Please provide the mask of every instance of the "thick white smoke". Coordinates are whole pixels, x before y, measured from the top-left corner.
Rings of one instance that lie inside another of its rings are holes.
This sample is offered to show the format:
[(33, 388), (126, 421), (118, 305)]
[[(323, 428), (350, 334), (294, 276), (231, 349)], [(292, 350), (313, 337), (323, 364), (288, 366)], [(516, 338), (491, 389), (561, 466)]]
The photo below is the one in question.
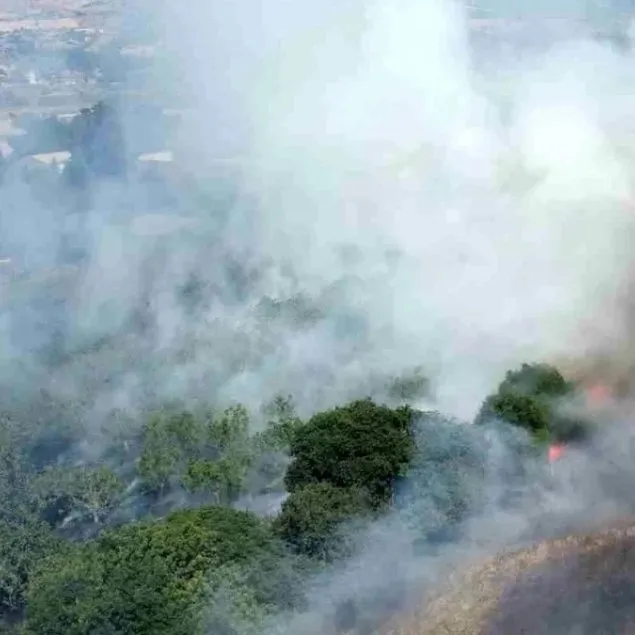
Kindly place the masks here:
[[(73, 300), (70, 332), (75, 344), (117, 333), (109, 382), (93, 381), (104, 402), (135, 404), (148, 383), (156, 395), (217, 397), (257, 405), (279, 391), (293, 393), (305, 411), (376, 390), (378, 377), (394, 376), (420, 365), (430, 378), (439, 409), (468, 418), (504, 370), (527, 359), (558, 359), (620, 348), (629, 331), (624, 308), (630, 295), (631, 169), (629, 87), (634, 84), (628, 56), (594, 42), (571, 22), (571, 36), (540, 49), (543, 24), (525, 27), (523, 51), (512, 32), (507, 49), (482, 43), (474, 48), (469, 15), (459, 3), (436, 0), (428, 3), (364, 1), (301, 6), (278, 0), (188, 4), (165, 1), (157, 12), (164, 48), (154, 67), (155, 88), (172, 103), (190, 106), (174, 148), (183, 184), (170, 211), (179, 230), (170, 229), (143, 192), (106, 183), (94, 197), (93, 211), (83, 220), (71, 214), (64, 221), (16, 187), (4, 186), (3, 249), (20, 251), (24, 268), (45, 270), (53, 264), (67, 233), (90, 255)], [(293, 304), (299, 293), (319, 307), (320, 317), (298, 328), (266, 321), (259, 304), (264, 296)], [(202, 309), (187, 313), (176, 297), (194, 274), (202, 281)], [(142, 307), (152, 317), (154, 332), (143, 340), (129, 333), (131, 319)], [(68, 367), (64, 381), (82, 394), (88, 375), (82, 362)], [(239, 185), (237, 196), (223, 198), (228, 173)], [(13, 329), (28, 341), (28, 321), (17, 317)], [(227, 269), (228, 258), (243, 268), (238, 275)], [(33, 309), (46, 322), (46, 306)]]
[[(178, 49), (178, 67), (196, 95), (207, 126), (183, 140), (210, 169), (223, 151), (243, 160), (257, 203), (257, 213), (234, 225), (238, 241), (246, 230), (260, 255), (290, 264), (302, 289), (316, 291), (346, 279), (346, 301), (366, 321), (367, 341), (353, 365), (337, 365), (339, 343), (318, 330), (291, 338), (273, 366), (281, 384), (299, 376), (310, 383), (309, 367), (337, 367), (341, 388), (355, 373), (394, 372), (422, 363), (433, 379), (441, 409), (463, 416), (470, 415), (501, 372), (525, 359), (553, 359), (580, 354), (611, 339), (621, 317), (615, 309), (632, 261), (628, 250), (634, 217), (630, 207), (632, 158), (623, 132), (629, 128), (629, 89), (634, 85), (629, 56), (595, 42), (572, 21), (565, 37), (549, 46), (518, 51), (512, 35), (509, 50), (495, 49), (478, 62), (469, 40), (469, 15), (459, 4), (447, 1), (351, 2), (298, 8), (285, 2), (204, 3), (187, 13), (171, 6), (168, 38)], [(240, 129), (242, 147), (229, 150), (216, 136)], [(524, 37), (537, 42), (544, 25), (537, 22)], [(289, 292), (273, 280), (268, 290), (275, 295)], [(215, 113), (221, 109), (235, 118), (236, 128)], [(251, 375), (243, 383), (263, 382)]]
[[(431, 380), (438, 409), (468, 419), (504, 371), (525, 361), (582, 358), (599, 353), (622, 354), (630, 334), (631, 250), (635, 217), (631, 171), (635, 164), (630, 92), (635, 88), (632, 55), (598, 43), (578, 23), (559, 24), (562, 38), (546, 44), (544, 23), (531, 24), (508, 36), (508, 46), (475, 41), (468, 11), (450, 0), (364, 0), (293, 3), (287, 0), (165, 1), (157, 8), (165, 49), (155, 68), (156, 89), (190, 111), (174, 148), (183, 186), (172, 211), (181, 229), (170, 231), (136, 188), (103, 184), (76, 238), (89, 256), (74, 285), (69, 330), (75, 356), (54, 373), (52, 387), (64, 394), (91, 398), (94, 414), (135, 406), (145, 398), (193, 397), (258, 405), (280, 391), (293, 394), (304, 412), (376, 390), (378, 380), (421, 365)], [(345, 571), (324, 576), (309, 622), (343, 589), (359, 584), (363, 593), (383, 581), (389, 564), (400, 563), (394, 581), (435, 575), (449, 563), (519, 541), (534, 529), (536, 509), (558, 528), (562, 516), (588, 518), (589, 501), (605, 501), (594, 513), (607, 519), (633, 502), (600, 479), (593, 460), (581, 459), (583, 480), (565, 479), (552, 491), (538, 480), (512, 514), (501, 510), (495, 496), (506, 480), (495, 468), (507, 459), (508, 441), (489, 439), (492, 507), (474, 519), (466, 542), (437, 557), (412, 561), (410, 530), (397, 513), (371, 529), (367, 551)], [(4, 189), (3, 248), (21, 250), (26, 269), (48, 268), (55, 262), (62, 232), (41, 205), (16, 189)], [(13, 322), (2, 332), (33, 335), (32, 316), (49, 323), (55, 311), (43, 305), (12, 299)], [(198, 310), (190, 312), (177, 297), (194, 274), (201, 289)], [(304, 321), (267, 319), (275, 300), (288, 302)], [(592, 14), (589, 2), (551, 8), (577, 18)], [(15, 381), (18, 344), (1, 369), (8, 382)], [(227, 173), (241, 183), (237, 193), (225, 193)], [(508, 13), (526, 13), (522, 3), (505, 3)], [(616, 472), (628, 474), (624, 460)]]
[[(342, 284), (331, 318), (344, 306), (363, 318), (364, 337), (351, 356), (327, 327), (289, 333), (264, 365), (229, 381), (225, 387), (234, 395), (257, 395), (264, 389), (289, 386), (311, 403), (339, 400), (358, 389), (360, 378), (422, 364), (433, 381), (438, 409), (468, 419), (505, 370), (527, 360), (581, 359), (601, 353), (621, 356), (631, 328), (625, 308), (630, 292), (634, 222), (631, 125), (632, 55), (595, 41), (590, 24), (559, 23), (560, 38), (545, 43), (545, 24), (529, 22), (522, 33), (508, 35), (507, 48), (481, 41), (474, 50), (469, 14), (458, 4), (442, 0), (360, 2), (299, 9), (284, 2), (233, 2), (230, 21), (220, 5), (201, 7), (193, 27), (182, 13), (176, 34), (193, 34), (181, 62), (191, 85), (228, 87), (229, 111), (240, 115), (246, 171), (257, 202), (257, 213), (248, 219), (250, 247), (264, 257), (290, 265), (298, 288), (314, 293)], [(613, 440), (610, 479), (597, 457), (581, 456), (570, 474), (559, 474), (553, 483), (529, 479), (520, 485), (520, 504), (512, 511), (500, 507), (495, 492), (505, 489), (505, 477), (494, 470), (488, 488), (492, 506), (473, 520), (465, 540), (443, 552), (412, 559), (410, 530), (399, 513), (372, 528), (359, 561), (319, 582), (312, 611), (292, 622), (291, 632), (309, 632), (334, 599), (366, 593), (386, 582), (387, 571), (394, 565), (396, 581), (434, 579), (446, 567), (531, 537), (611, 518), (633, 507), (622, 485), (629, 466), (614, 456), (621, 442)], [(273, 275), (263, 282), (269, 294), (283, 298), (294, 290)], [(496, 440), (486, 457), (491, 469), (507, 457), (507, 442)], [(574, 3), (565, 17), (593, 16), (589, 3)], [(214, 166), (215, 143), (210, 143), (206, 165)], [(234, 224), (238, 242), (246, 226)], [(183, 142), (200, 148), (195, 139), (184, 137)], [(617, 437), (631, 438), (620, 426)], [(233, 83), (232, 68), (240, 69)]]

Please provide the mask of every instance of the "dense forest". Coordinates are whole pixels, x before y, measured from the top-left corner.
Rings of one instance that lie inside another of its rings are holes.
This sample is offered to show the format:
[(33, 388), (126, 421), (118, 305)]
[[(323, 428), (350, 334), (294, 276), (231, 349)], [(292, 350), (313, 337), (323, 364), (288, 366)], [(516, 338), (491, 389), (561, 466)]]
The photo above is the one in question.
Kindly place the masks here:
[[(284, 623), (283, 617), (306, 610), (308, 589), (319, 574), (346, 562), (364, 548), (364, 531), (374, 522), (400, 509), (413, 530), (413, 555), (421, 545), (450, 542), (459, 538), (464, 521), (484, 504), (484, 483), (490, 430), (506, 426), (520, 430), (517, 458), (533, 456), (544, 462), (544, 444), (556, 441), (579, 442), (593, 432), (586, 422), (562, 415), (562, 404), (575, 398), (576, 390), (551, 366), (534, 363), (508, 373), (495, 393), (486, 399), (473, 425), (408, 406), (421, 382), (402, 382), (395, 388), (402, 404), (390, 407), (365, 398), (320, 412), (303, 421), (297, 416), (291, 397), (276, 397), (261, 413), (251, 413), (239, 404), (219, 412), (206, 405), (169, 404), (139, 415), (139, 422), (113, 416), (104, 432), (93, 431), (96, 458), (87, 461), (85, 444), (92, 443), (81, 423), (81, 407), (43, 393), (3, 409), (0, 425), (1, 567), (0, 607), (4, 632), (37, 635), (260, 633)], [(342, 632), (363, 623), (364, 610), (349, 600), (336, 607), (328, 626)], [(269, 496), (282, 504), (255, 514), (244, 502)], [(381, 589), (383, 601), (399, 602), (400, 589)]]

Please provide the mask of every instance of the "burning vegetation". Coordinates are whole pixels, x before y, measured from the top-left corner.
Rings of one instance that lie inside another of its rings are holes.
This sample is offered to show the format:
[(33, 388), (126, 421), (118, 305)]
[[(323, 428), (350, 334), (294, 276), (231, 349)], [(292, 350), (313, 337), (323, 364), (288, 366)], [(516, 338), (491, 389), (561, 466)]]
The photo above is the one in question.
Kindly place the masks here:
[[(616, 517), (612, 511), (605, 517), (600, 510), (592, 521), (587, 509), (578, 518), (571, 516), (560, 527), (555, 538), (539, 540), (540, 532), (529, 537), (530, 547), (506, 549), (492, 558), (476, 558), (443, 578), (444, 582), (427, 594), (417, 609), (394, 618), (381, 631), (382, 635), (437, 635), (444, 632), (453, 635), (564, 635), (635, 634), (635, 525), (632, 518), (635, 508), (629, 482), (631, 436), (605, 415), (631, 402), (625, 374), (594, 371), (572, 375), (569, 383), (553, 368), (543, 365), (525, 365), (518, 371), (509, 373), (497, 392), (485, 401), (481, 414), (497, 412), (499, 417), (529, 430), (539, 445), (546, 441), (546, 461), (554, 467), (571, 454), (574, 461), (551, 473), (562, 509), (555, 513), (566, 517), (567, 497), (590, 496), (586, 505), (600, 509), (604, 499), (615, 497), (625, 517)], [(573, 435), (564, 433), (559, 421), (563, 411), (556, 403), (563, 398), (578, 404), (579, 427)], [(561, 489), (560, 477), (567, 474), (568, 467), (573, 467), (575, 490)], [(552, 409), (541, 409), (540, 404), (546, 393), (550, 395), (542, 404), (550, 403)], [(593, 495), (589, 482), (602, 483)], [(609, 428), (597, 427), (598, 420)]]

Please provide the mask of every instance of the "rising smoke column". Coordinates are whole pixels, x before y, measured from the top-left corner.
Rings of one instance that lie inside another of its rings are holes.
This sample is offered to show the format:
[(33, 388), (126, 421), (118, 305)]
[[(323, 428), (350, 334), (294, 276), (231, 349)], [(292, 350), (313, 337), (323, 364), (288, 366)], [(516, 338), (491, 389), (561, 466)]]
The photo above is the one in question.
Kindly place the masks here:
[[(240, 0), (234, 4), (193, 2), (188, 11), (168, 0), (158, 10), (167, 50), (156, 63), (157, 86), (192, 105), (175, 148), (184, 172), (217, 189), (228, 165), (238, 166), (240, 194), (222, 211), (216, 194), (203, 191), (210, 204), (192, 204), (190, 187), (172, 210), (196, 222), (166, 238), (141, 232), (135, 216), (152, 211), (143, 193), (103, 186), (85, 226), (86, 274), (80, 280), (70, 339), (89, 340), (111, 334), (134, 340), (130, 324), (142, 304), (155, 330), (138, 355), (120, 356), (111, 375), (123, 378), (116, 401), (135, 403), (137, 386), (153, 384), (158, 395), (193, 396), (212, 385), (218, 399), (258, 404), (277, 391), (294, 393), (306, 412), (376, 390), (374, 380), (421, 366), (431, 380), (439, 408), (469, 419), (504, 370), (529, 359), (555, 361), (617, 350), (627, 337), (623, 329), (633, 215), (625, 212), (631, 193), (632, 154), (622, 132), (630, 112), (616, 96), (634, 81), (627, 59), (578, 35), (547, 50), (519, 52), (488, 53), (487, 64), (476, 65), (465, 12), (460, 5), (440, 0), (426, 3), (360, 0), (298, 8), (280, 0)], [(299, 328), (271, 327), (259, 312), (261, 299), (294, 303), (300, 294), (318, 306), (320, 318)], [(185, 312), (177, 297), (194, 275), (204, 290), (196, 314)], [(56, 235), (47, 241), (33, 231), (33, 257), (56, 252)], [(74, 365), (63, 382), (84, 381), (79, 365)], [(30, 225), (24, 222), (15, 239), (29, 242)], [(255, 357), (241, 368), (239, 359), (246, 349)], [(28, 221), (35, 227), (45, 214), (38, 210)]]
[[(351, 300), (369, 332), (364, 371), (379, 365), (395, 370), (421, 362), (433, 377), (441, 407), (467, 417), (503, 370), (528, 358), (554, 359), (583, 355), (613, 338), (622, 314), (617, 304), (632, 257), (626, 248), (634, 217), (625, 210), (631, 195), (630, 155), (619, 152), (620, 126), (627, 114), (617, 95), (634, 82), (626, 58), (575, 33), (549, 49), (520, 54), (504, 55), (492, 54), (485, 69), (472, 66), (467, 17), (455, 3), (372, 2), (325, 7), (305, 22), (282, 3), (239, 3), (232, 11), (231, 28), (213, 48), (214, 57), (231, 54), (250, 80), (239, 99), (252, 132), (253, 179), (259, 189), (257, 251), (291, 264), (302, 285), (315, 290), (345, 278), (341, 250), (354, 248), (356, 259), (352, 272), (358, 293)], [(191, 62), (190, 74), (203, 82), (215, 73)], [(246, 49), (233, 34), (243, 29), (251, 35)], [(204, 41), (195, 46), (197, 56), (203, 58), (207, 49)], [(212, 15), (225, 26), (220, 9)], [(326, 357), (334, 351), (320, 346)]]
[[(185, 129), (179, 149), (186, 166), (205, 175), (217, 169), (219, 157), (242, 164), (249, 196), (232, 209), (220, 240), (211, 238), (220, 224), (203, 208), (193, 212), (206, 231), (179, 234), (162, 245), (134, 230), (135, 224), (117, 212), (121, 193), (106, 191), (91, 223), (89, 266), (78, 296), (78, 334), (119, 336), (104, 359), (113, 364), (95, 383), (110, 384), (97, 399), (99, 406), (126, 405), (149, 384), (158, 395), (189, 396), (215, 388), (215, 395), (257, 404), (279, 389), (297, 395), (306, 412), (351, 397), (376, 373), (392, 374), (421, 363), (433, 381), (439, 408), (469, 419), (503, 371), (523, 361), (595, 356), (598, 349), (618, 350), (625, 339), (621, 300), (631, 272), (630, 242), (634, 216), (626, 211), (631, 192), (632, 149), (622, 135), (631, 114), (615, 96), (634, 85), (630, 60), (587, 39), (576, 38), (537, 53), (489, 57), (487, 67), (474, 68), (466, 15), (459, 6), (444, 1), (331, 3), (299, 8), (285, 2), (199, 3), (166, 3), (167, 70), (180, 78), (195, 106), (191, 130)], [(405, 579), (418, 581), (421, 569), (431, 574), (474, 553), (471, 543), (486, 536), (485, 552), (526, 536), (533, 507), (528, 503), (514, 513), (494, 509), (475, 521), (468, 540), (436, 559), (411, 560), (410, 535), (397, 516), (371, 528), (371, 548), (340, 577), (326, 578), (324, 587), (337, 590), (355, 580), (363, 593), (385, 581), (386, 565), (398, 561)], [(286, 301), (299, 290), (324, 301), (325, 319), (315, 326), (267, 328), (256, 309), (263, 295)], [(544, 507), (583, 515), (588, 501), (603, 489), (594, 482), (594, 467), (581, 487), (543, 497)], [(203, 279), (204, 310), (192, 318), (173, 297), (194, 271)], [(258, 270), (239, 294), (219, 252)], [(155, 327), (151, 338), (136, 338), (127, 321), (142, 303)], [(61, 377), (78, 392), (87, 366), (79, 363)], [(509, 452), (507, 440), (493, 440), (492, 464)], [(492, 489), (500, 488), (502, 477), (494, 470)], [(244, 358), (255, 352), (256, 360), (245, 369)]]

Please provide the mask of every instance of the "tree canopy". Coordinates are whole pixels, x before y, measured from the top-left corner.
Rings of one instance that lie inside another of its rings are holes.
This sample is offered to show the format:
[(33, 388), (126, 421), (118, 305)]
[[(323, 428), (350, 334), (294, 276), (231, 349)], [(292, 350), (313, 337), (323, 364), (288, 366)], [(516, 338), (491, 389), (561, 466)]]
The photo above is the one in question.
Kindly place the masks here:
[(334, 561), (352, 553), (355, 535), (351, 528), (354, 521), (368, 515), (370, 504), (363, 491), (352, 488), (339, 488), (325, 482), (305, 486), (295, 491), (284, 503), (280, 513), (273, 523), (279, 536), (297, 552), (322, 561)]
[(271, 549), (272, 538), (266, 524), (251, 514), (222, 507), (202, 507), (173, 513), (166, 520), (134, 523), (107, 532), (95, 542), (81, 547), (70, 556), (65, 554), (49, 558), (34, 577), (30, 587), (26, 626), (27, 632), (56, 634), (113, 633), (202, 633), (199, 613), (200, 602), (209, 588), (208, 573), (226, 565), (244, 565)]
[[(55, 399), (44, 393), (8, 404), (0, 417), (0, 622), (17, 635), (86, 635), (123, 633), (177, 635), (214, 632), (249, 635), (261, 633), (270, 619), (303, 610), (313, 576), (358, 554), (369, 526), (393, 510), (412, 532), (413, 550), (457, 538), (466, 522), (489, 497), (487, 485), (488, 421), (494, 418), (506, 427), (527, 429), (535, 440), (575, 438), (578, 421), (562, 408), (577, 392), (553, 366), (526, 365), (507, 374), (495, 393), (486, 399), (474, 427), (433, 412), (418, 412), (408, 405), (393, 407), (367, 399), (356, 400), (300, 419), (290, 397), (279, 395), (257, 413), (237, 405), (218, 410), (203, 404), (164, 403), (139, 413), (138, 420), (116, 413), (103, 424), (109, 435), (99, 455), (88, 461), (78, 445), (83, 435), (82, 404)], [(261, 516), (243, 509), (262, 496), (274, 495), (281, 505)], [(344, 598), (340, 611), (364, 612), (356, 603)], [(406, 397), (409, 388), (394, 400), (402, 404)]]
[(577, 389), (575, 385), (567, 381), (555, 367), (547, 364), (523, 364), (520, 369), (509, 371), (495, 393), (486, 398), (476, 418), (476, 424), (482, 424), (497, 419), (524, 429), (536, 438), (554, 441), (571, 441), (585, 438), (591, 432), (589, 423), (578, 416), (569, 414), (566, 407), (568, 402), (574, 399)]
[(390, 500), (398, 480), (405, 475), (415, 449), (413, 430), (414, 411), (407, 405), (394, 409), (374, 403), (369, 399), (354, 402), (315, 415), (303, 426), (298, 429), (291, 443), (290, 452), (292, 459), (285, 478), (285, 484), (291, 493), (306, 485), (321, 483), (326, 483), (343, 488), (357, 487), (367, 491), (373, 507), (380, 507)]

